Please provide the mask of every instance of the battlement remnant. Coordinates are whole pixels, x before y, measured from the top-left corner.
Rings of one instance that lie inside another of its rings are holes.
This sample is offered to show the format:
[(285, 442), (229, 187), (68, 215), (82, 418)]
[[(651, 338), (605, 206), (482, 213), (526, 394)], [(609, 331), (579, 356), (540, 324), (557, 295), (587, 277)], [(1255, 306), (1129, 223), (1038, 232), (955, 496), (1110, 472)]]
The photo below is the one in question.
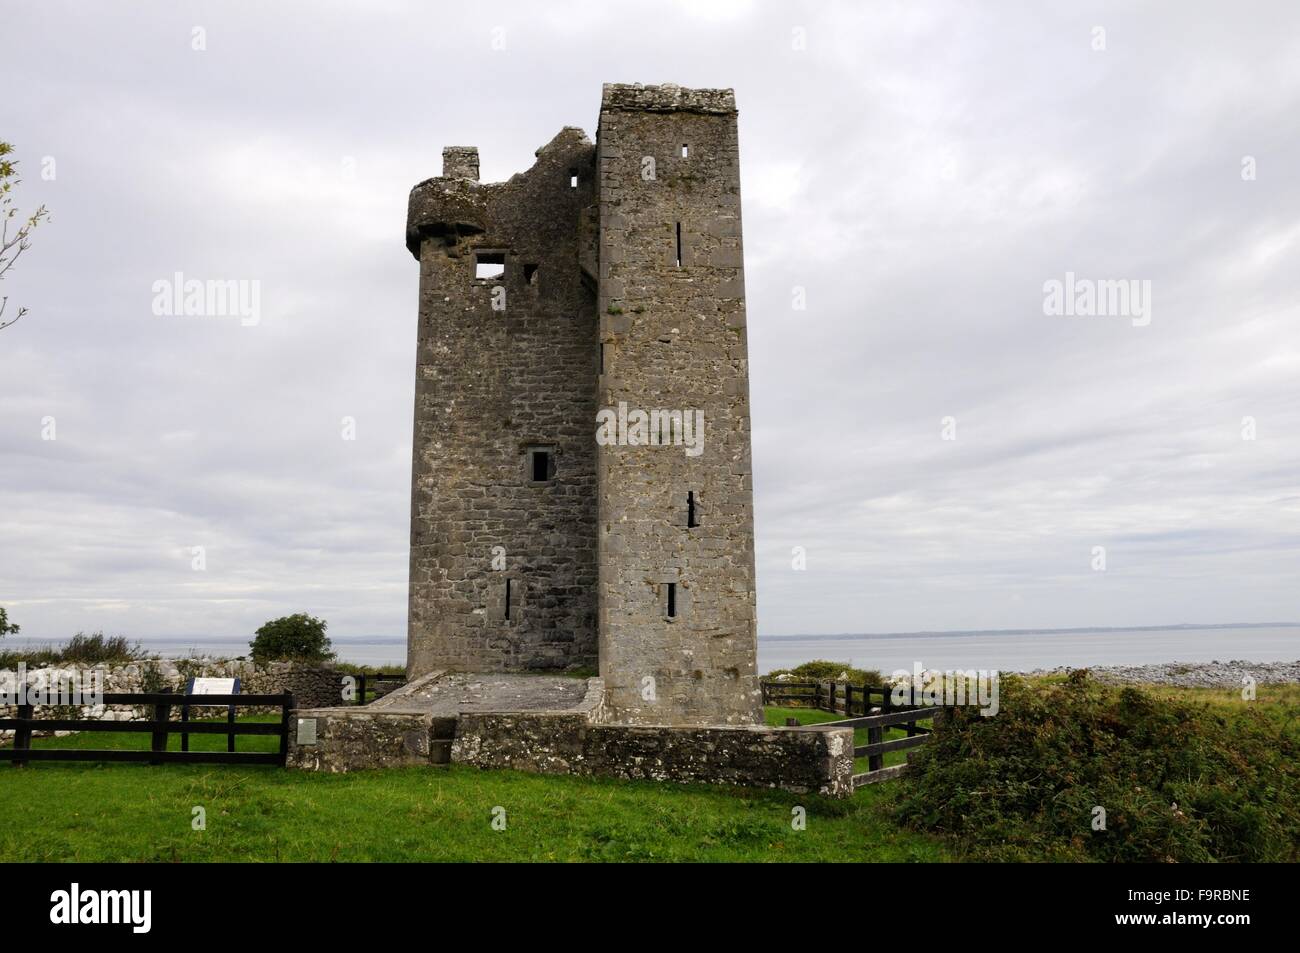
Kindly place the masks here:
[(480, 183), (476, 147), (444, 148), (442, 175), (414, 186), (405, 239), (420, 268), (411, 543), (408, 675), (444, 669), (470, 672), (601, 669), (610, 716), (622, 723), (680, 725), (751, 724), (762, 720), (757, 672), (748, 374), (736, 111), (733, 91), (607, 83), (594, 144), (579, 128), (567, 127), (537, 151), (534, 166), (503, 183)]
[(442, 178), (463, 179), (476, 182), (479, 180), (479, 156), (477, 147), (449, 146), (443, 148), (443, 165)]

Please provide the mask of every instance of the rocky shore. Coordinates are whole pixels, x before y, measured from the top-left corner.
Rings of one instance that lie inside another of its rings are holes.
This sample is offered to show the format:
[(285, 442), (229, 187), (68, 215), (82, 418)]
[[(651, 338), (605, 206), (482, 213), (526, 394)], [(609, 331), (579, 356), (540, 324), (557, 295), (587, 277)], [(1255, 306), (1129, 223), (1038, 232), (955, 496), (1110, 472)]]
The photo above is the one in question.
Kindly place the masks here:
[[(1153, 684), (1180, 687), (1216, 687), (1220, 688), (1241, 687), (1243, 677), (1250, 676), (1257, 684), (1270, 683), (1300, 683), (1300, 660), (1288, 662), (1253, 662), (1244, 660), (1216, 661), (1206, 663), (1171, 662), (1134, 666), (1102, 666), (1088, 667), (1092, 677), (1101, 682), (1116, 684)], [(1052, 669), (1041, 669), (1026, 673), (1030, 675), (1063, 674), (1071, 669), (1063, 666)]]

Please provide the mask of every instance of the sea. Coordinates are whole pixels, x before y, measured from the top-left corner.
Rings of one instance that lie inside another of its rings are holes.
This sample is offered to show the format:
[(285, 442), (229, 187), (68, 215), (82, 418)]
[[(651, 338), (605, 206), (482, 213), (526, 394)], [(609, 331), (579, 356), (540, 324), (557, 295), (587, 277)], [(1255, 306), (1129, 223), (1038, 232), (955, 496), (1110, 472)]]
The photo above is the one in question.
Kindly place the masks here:
[(901, 669), (968, 670), (1026, 671), (1061, 667), (1130, 666), (1171, 662), (1203, 662), (1241, 660), (1268, 662), (1300, 660), (1300, 623), (1207, 626), (1184, 625), (1161, 627), (919, 632), (858, 635), (800, 635), (759, 637), (759, 667), (761, 672), (794, 666), (811, 659), (825, 659), (889, 673)]
[[(920, 666), (926, 669), (976, 669), (1014, 671), (1068, 667), (1136, 665), (1170, 662), (1200, 662), (1240, 660), (1271, 662), (1300, 660), (1300, 623), (1271, 623), (1263, 624), (1181, 625), (1159, 627), (960, 631), (818, 635), (768, 635), (759, 637), (759, 671), (764, 673), (815, 659), (825, 659), (888, 672)], [(341, 661), (374, 666), (406, 663), (405, 636), (359, 636), (333, 638), (333, 645)], [(166, 656), (212, 655), (233, 657), (248, 654), (248, 638), (195, 636), (139, 639), (144, 650)], [(4, 649), (41, 646), (60, 641), (10, 637), (4, 643)]]

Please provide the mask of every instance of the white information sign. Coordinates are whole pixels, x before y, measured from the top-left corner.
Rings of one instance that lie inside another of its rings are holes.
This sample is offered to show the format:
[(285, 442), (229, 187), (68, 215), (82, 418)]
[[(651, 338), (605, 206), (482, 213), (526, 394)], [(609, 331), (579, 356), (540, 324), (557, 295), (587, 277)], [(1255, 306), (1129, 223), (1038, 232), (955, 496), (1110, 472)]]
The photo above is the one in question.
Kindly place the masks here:
[(195, 677), (193, 681), (193, 685), (190, 694), (195, 695), (229, 695), (236, 694), (235, 678), (229, 678)]

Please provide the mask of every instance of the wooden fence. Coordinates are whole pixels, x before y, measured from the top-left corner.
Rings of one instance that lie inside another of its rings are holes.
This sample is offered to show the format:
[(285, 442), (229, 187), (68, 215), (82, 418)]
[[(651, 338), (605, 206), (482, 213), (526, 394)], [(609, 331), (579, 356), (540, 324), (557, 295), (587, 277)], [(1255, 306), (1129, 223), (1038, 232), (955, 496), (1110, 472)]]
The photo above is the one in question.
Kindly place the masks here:
[[(917, 723), (942, 717), (944, 709), (931, 706), (899, 706), (892, 703), (891, 688), (882, 686), (858, 686), (847, 683), (810, 681), (800, 682), (761, 680), (762, 702), (767, 705), (783, 702), (797, 702), (799, 707), (808, 707), (845, 715), (843, 719), (818, 723), (818, 725), (866, 729), (868, 744), (855, 746), (854, 758), (867, 758), (868, 770), (853, 777), (855, 787), (896, 777), (906, 768), (905, 764), (884, 767), (883, 760), (886, 753), (913, 748), (926, 742), (932, 730)], [(904, 730), (906, 737), (885, 740), (884, 733), (892, 728)]]
[[(406, 677), (402, 675), (371, 674), (361, 673), (354, 676), (356, 683), (356, 691), (355, 704), (362, 705), (379, 699), (406, 684)], [(367, 699), (367, 687), (374, 692), (374, 698)]]
[[(883, 758), (886, 753), (913, 748), (928, 741), (932, 729), (921, 726), (916, 722), (944, 717), (944, 709), (931, 706), (896, 710), (887, 713), (848, 718), (820, 724), (867, 730), (867, 745), (855, 745), (853, 757), (868, 759), (868, 771), (852, 776), (855, 787), (896, 777), (908, 767), (905, 763), (884, 767)], [(902, 728), (907, 732), (905, 737), (884, 740), (884, 732), (891, 728)]]
[(783, 702), (798, 702), (797, 707), (808, 707), (848, 715), (856, 713), (867, 715), (877, 708), (884, 713), (895, 709), (891, 702), (891, 691), (888, 687), (874, 686), (861, 686), (833, 681), (825, 682), (813, 681), (797, 682), (761, 680), (762, 704), (766, 706)]
[[(141, 721), (118, 721), (98, 719), (35, 718), (33, 705), (17, 705), (17, 717), (0, 719), (0, 730), (15, 731), (13, 747), (0, 748), (0, 761), (10, 761), (17, 767), (33, 761), (82, 761), (168, 763), (192, 763), (284, 765), (287, 759), (290, 713), (294, 707), (293, 694), (267, 695), (217, 695), (187, 696), (166, 690), (156, 693), (105, 693), (97, 699), (110, 706), (153, 706), (152, 719)], [(31, 748), (33, 731), (104, 732), (134, 732), (151, 734), (151, 750)], [(279, 737), (279, 752), (240, 752), (233, 750), (236, 735), (273, 735)], [(237, 722), (233, 720), (234, 707), (277, 706), (282, 714), (279, 722)], [(224, 752), (188, 751), (188, 737), (192, 734), (223, 734), (228, 736), (228, 750)], [(188, 722), (188, 707), (227, 706), (231, 714), (226, 723)], [(168, 737), (173, 734), (182, 735), (182, 751), (168, 751)], [(171, 720), (171, 710), (180, 706), (184, 720)]]

